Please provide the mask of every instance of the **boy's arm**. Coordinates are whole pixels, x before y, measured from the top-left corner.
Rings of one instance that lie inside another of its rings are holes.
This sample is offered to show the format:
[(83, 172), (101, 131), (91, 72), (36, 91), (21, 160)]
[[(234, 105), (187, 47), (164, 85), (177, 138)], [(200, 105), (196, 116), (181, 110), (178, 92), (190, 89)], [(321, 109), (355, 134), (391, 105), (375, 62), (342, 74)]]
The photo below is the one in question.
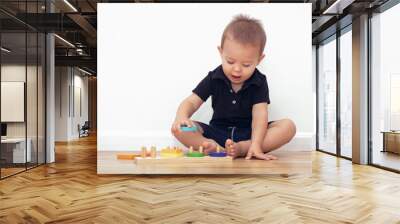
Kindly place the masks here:
[(257, 103), (259, 104), (254, 104), (252, 110), (252, 129), (251, 144), (247, 154), (246, 159), (250, 159), (253, 155), (254, 156), (260, 159), (268, 159), (268, 158), (263, 152), (262, 148), (262, 144), (266, 134), (268, 123), (268, 104), (266, 103)]
[(193, 114), (193, 113), (197, 111), (199, 107), (203, 104), (203, 100), (198, 96), (195, 94), (193, 93), (183, 101), (179, 106), (177, 111), (177, 115), (176, 117), (186, 118), (190, 118)]
[(204, 102), (199, 96), (193, 93), (191, 95), (184, 100), (182, 102), (179, 106), (176, 114), (175, 121), (173, 125), (172, 130), (173, 132), (179, 130), (179, 126), (183, 124), (188, 125), (186, 126), (191, 126), (193, 125), (191, 121), (189, 119), (193, 114), (193, 113), (197, 111)]

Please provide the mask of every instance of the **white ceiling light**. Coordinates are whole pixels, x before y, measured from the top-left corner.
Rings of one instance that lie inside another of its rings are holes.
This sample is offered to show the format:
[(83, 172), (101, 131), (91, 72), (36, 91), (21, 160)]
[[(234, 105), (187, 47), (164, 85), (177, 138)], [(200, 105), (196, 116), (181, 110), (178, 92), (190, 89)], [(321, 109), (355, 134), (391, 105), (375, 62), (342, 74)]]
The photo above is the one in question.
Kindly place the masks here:
[(64, 0), (64, 1), (73, 11), (78, 12), (78, 10), (69, 2), (67, 1), (69, 0)]
[(82, 69), (78, 67), (78, 71), (79, 70), (84, 73), (89, 75), (92, 76), (92, 74), (87, 71)]
[(12, 51), (6, 48), (2, 47), (1, 46), (1, 51), (3, 51), (7, 53), (10, 53)]
[(75, 48), (75, 45), (74, 45), (65, 39), (60, 36), (56, 34), (53, 35), (68, 45), (74, 48)]
[(354, 2), (356, 0), (337, 0), (325, 10), (324, 11), (322, 14), (342, 14), (344, 9)]

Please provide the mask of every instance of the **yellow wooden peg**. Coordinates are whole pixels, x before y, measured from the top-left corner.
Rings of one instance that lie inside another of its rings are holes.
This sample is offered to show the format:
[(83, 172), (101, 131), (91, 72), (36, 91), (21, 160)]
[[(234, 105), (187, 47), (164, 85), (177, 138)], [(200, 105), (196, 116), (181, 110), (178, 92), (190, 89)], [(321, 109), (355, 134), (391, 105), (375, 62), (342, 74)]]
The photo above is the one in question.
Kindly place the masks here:
[(156, 147), (152, 146), (151, 149), (151, 158), (156, 158)]
[(141, 149), (141, 156), (142, 158), (146, 158), (147, 156), (147, 151), (146, 147), (143, 146)]

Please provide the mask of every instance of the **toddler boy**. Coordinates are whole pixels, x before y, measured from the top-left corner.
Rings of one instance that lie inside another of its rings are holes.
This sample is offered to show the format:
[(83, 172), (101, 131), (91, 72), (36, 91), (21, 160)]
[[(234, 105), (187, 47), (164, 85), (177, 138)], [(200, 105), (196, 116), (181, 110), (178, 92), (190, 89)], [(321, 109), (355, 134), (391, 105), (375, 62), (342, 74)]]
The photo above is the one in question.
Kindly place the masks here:
[[(270, 104), (269, 91), (266, 76), (255, 67), (264, 59), (264, 49), (266, 42), (266, 34), (260, 22), (257, 20), (244, 15), (237, 15), (228, 25), (222, 35), (221, 44), (218, 48), (222, 61), (221, 65), (212, 71), (199, 83), (190, 96), (185, 99), (179, 106), (171, 130), (174, 136), (187, 147), (192, 146), (196, 148), (203, 146), (205, 153), (214, 152), (217, 146), (226, 148), (229, 155), (233, 157), (245, 157), (249, 159), (254, 156), (259, 159), (272, 160), (277, 158), (267, 153), (278, 148), (287, 143), (293, 138), (296, 132), (295, 124), (289, 119), (285, 119), (268, 122), (268, 105)], [(209, 124), (191, 120), (191, 117), (210, 96), (212, 97), (213, 116)], [(183, 125), (190, 126), (197, 126), (198, 132), (182, 132), (179, 128)]]

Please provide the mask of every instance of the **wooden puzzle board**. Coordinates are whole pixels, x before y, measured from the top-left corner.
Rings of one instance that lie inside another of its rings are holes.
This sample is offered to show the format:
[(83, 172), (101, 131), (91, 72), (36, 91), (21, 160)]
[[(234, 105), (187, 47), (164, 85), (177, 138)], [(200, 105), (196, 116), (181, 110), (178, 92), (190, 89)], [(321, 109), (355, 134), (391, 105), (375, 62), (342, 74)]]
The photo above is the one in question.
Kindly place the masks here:
[(122, 151), (99, 151), (97, 155), (98, 156), (97, 171), (98, 174), (265, 174), (279, 174), (283, 175), (298, 174), (311, 174), (312, 168), (311, 155), (312, 151), (278, 151), (280, 150), (271, 153), (280, 159), (272, 161), (255, 160), (257, 159), (247, 160), (242, 158), (232, 160), (230, 163), (225, 161), (220, 163), (213, 162), (211, 163), (191, 163), (182, 164), (178, 162), (140, 166), (136, 164), (134, 160), (117, 160), (117, 154), (124, 153), (132, 153), (134, 152)]
[(138, 157), (134, 160), (137, 166), (162, 165), (160, 164), (169, 165), (173, 164), (182, 165), (200, 165), (205, 166), (215, 164), (215, 165), (224, 164), (231, 164), (233, 160), (232, 157), (214, 157), (206, 156), (204, 157), (182, 157), (170, 158), (172, 157), (166, 158), (162, 157), (150, 158), (146, 158)]

